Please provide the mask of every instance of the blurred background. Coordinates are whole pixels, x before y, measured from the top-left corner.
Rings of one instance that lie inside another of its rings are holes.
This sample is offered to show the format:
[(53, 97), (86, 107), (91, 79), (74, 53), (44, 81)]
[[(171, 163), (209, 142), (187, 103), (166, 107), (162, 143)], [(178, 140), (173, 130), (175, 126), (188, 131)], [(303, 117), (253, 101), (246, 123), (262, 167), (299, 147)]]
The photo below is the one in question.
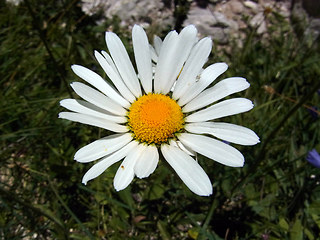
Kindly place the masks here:
[[(319, 239), (320, 227), (320, 155), (320, 123), (319, 119), (320, 95), (320, 4), (319, 0), (248, 1), (232, 0), (228, 1), (218, 0), (82, 0), (1, 0), (0, 5), (0, 157), (0, 239), (222, 239), (307, 239), (312, 240)], [(81, 184), (82, 177), (92, 164), (80, 164), (73, 160), (74, 153), (83, 146), (110, 133), (104, 130), (63, 120), (57, 118), (60, 111), (59, 101), (65, 98), (77, 98), (68, 84), (78, 79), (69, 68), (73, 64), (79, 64), (94, 70), (108, 80), (93, 55), (93, 50), (106, 50), (104, 31), (112, 31), (119, 35), (132, 58), (131, 29), (135, 23), (144, 26), (151, 43), (155, 34), (162, 38), (172, 29), (179, 31), (189, 23), (197, 26), (200, 38), (209, 35), (215, 42), (207, 65), (217, 62), (226, 62), (230, 68), (220, 79), (232, 76), (246, 77), (252, 86), (246, 91), (234, 95), (251, 99), (256, 106), (250, 112), (226, 118), (222, 120), (252, 128), (260, 137), (262, 142), (255, 146), (245, 147), (234, 145), (245, 155), (246, 163), (243, 168), (228, 168), (199, 155), (199, 162), (209, 176), (213, 184), (214, 194), (209, 197), (200, 197), (192, 193), (162, 160), (156, 171), (147, 179), (135, 179), (129, 187), (116, 193), (112, 183), (118, 164), (114, 165), (103, 174), (86, 185)]]

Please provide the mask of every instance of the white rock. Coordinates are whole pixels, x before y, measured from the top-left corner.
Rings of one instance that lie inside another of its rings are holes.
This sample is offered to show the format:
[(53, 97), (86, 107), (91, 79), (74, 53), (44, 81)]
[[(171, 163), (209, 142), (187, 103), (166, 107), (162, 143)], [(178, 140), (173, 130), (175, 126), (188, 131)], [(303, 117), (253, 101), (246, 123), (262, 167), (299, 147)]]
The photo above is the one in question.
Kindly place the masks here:
[(121, 25), (126, 26), (131, 26), (135, 24), (139, 24), (145, 26), (152, 24), (157, 26), (166, 28), (174, 25), (173, 10), (170, 8), (165, 7), (162, 1), (154, 0), (107, 0), (109, 1), (101, 0), (82, 0), (82, 11), (89, 15), (92, 15), (101, 11), (104, 13), (104, 17), (111, 19), (115, 16), (121, 20)]
[(212, 36), (212, 39), (217, 41), (221, 43), (227, 43), (229, 38), (230, 33), (230, 29), (237, 31), (239, 27), (236, 21), (229, 19), (222, 13), (217, 11), (213, 11), (209, 8), (201, 8), (194, 4), (192, 4), (186, 19), (183, 25), (185, 26), (191, 24), (195, 25), (197, 27), (198, 31), (201, 36), (208, 36), (206, 35)]
[(229, 5), (231, 9), (231, 12), (234, 13), (242, 13), (243, 11), (244, 6), (243, 5), (240, 1), (236, 0), (233, 0), (229, 1), (225, 4), (228, 5)]
[(245, 6), (251, 9), (256, 11), (257, 9), (258, 11), (258, 4), (254, 2), (250, 1), (244, 1), (243, 5), (244, 3), (244, 7)]
[(21, 0), (7, 0), (5, 1), (16, 6), (18, 6), (20, 3), (21, 2), (23, 1)]

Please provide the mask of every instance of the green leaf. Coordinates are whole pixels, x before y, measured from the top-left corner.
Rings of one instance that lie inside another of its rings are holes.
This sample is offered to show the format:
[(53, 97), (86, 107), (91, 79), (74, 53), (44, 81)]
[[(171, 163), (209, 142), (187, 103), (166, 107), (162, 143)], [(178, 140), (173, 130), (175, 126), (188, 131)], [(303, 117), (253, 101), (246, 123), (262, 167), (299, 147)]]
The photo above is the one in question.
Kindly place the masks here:
[(197, 239), (199, 234), (199, 233), (198, 229), (194, 228), (188, 230), (188, 235), (193, 239)]
[(167, 227), (168, 227), (166, 222), (159, 220), (157, 223), (157, 227), (160, 233), (161, 237), (161, 239), (166, 240), (170, 240), (172, 239), (168, 231)]
[(155, 184), (151, 186), (148, 193), (148, 199), (151, 200), (155, 200), (160, 198), (163, 197), (163, 194), (165, 191), (166, 190), (162, 184)]
[(286, 231), (290, 230), (289, 229), (289, 225), (285, 219), (284, 218), (280, 218), (279, 222), (279, 226)]
[(309, 229), (305, 228), (304, 227), (304, 232), (307, 237), (311, 240), (314, 240), (315, 239), (314, 234), (311, 233)]
[(293, 240), (302, 240), (303, 238), (303, 229), (300, 219), (297, 219), (292, 227), (292, 229), (290, 229), (290, 239)]

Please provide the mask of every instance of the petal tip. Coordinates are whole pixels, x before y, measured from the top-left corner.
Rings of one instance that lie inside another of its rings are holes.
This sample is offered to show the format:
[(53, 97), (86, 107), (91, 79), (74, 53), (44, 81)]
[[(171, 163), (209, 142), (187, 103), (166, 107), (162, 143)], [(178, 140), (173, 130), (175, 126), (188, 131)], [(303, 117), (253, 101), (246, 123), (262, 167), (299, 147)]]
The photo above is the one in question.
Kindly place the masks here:
[(66, 100), (67, 99), (64, 99), (60, 101), (59, 104), (60, 106), (64, 106), (63, 105)]
[(123, 186), (119, 186), (119, 184), (114, 182), (114, 184), (113, 184), (116, 191), (118, 192), (124, 189), (124, 187)]
[(98, 55), (102, 55), (96, 50), (94, 50), (94, 53), (95, 57), (100, 56)]
[(83, 179), (82, 182), (82, 184), (87, 185), (87, 181)]
[(118, 37), (117, 36), (115, 33), (111, 32), (106, 32), (105, 35), (106, 40), (108, 40), (114, 37)]
[(208, 197), (213, 194), (213, 191), (211, 185), (210, 188), (204, 189), (198, 192), (193, 192), (199, 196), (206, 197)]
[(184, 29), (195, 32), (197, 32), (197, 27), (196, 29), (195, 25), (191, 24), (187, 26), (184, 28)]
[(199, 195), (200, 196), (208, 197), (212, 195), (213, 192), (211, 190), (210, 192)]
[(71, 68), (74, 72), (75, 71), (80, 67), (82, 66), (75, 64), (73, 64), (72, 66), (71, 64)]
[(140, 25), (136, 24), (134, 24), (133, 28), (133, 32), (135, 29), (141, 29), (142, 27)]
[(223, 61), (223, 65), (224, 65), (227, 70), (228, 68), (228, 64), (224, 62)]

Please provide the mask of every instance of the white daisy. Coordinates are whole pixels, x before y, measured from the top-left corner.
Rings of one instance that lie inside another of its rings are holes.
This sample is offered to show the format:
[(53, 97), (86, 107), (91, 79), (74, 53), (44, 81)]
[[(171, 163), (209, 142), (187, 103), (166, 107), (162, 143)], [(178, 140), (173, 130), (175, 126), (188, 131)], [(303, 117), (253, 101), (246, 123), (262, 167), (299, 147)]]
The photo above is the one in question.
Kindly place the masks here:
[(134, 53), (138, 74), (136, 73), (125, 48), (118, 36), (110, 31), (106, 33), (106, 42), (110, 55), (104, 51), (100, 53), (95, 50), (95, 57), (113, 84), (112, 85), (94, 72), (84, 67), (77, 65), (72, 66), (73, 72), (95, 88), (90, 87), (80, 82), (75, 82), (70, 85), (83, 100), (67, 99), (61, 100), (60, 105), (73, 112), (61, 112), (58, 117), (106, 129), (116, 133), (93, 142), (77, 151), (74, 158), (77, 162), (85, 163), (100, 160), (87, 171), (82, 180), (84, 184), (100, 175), (111, 165), (123, 159), (116, 173), (114, 180), (114, 187), (118, 191), (127, 187), (135, 176), (142, 178), (148, 177), (155, 169), (159, 160), (159, 151), (170, 165), (192, 192), (202, 196), (212, 195), (212, 185), (208, 176), (193, 156), (198, 153), (225, 165), (233, 167), (242, 167), (244, 163), (244, 157), (237, 149), (221, 141), (214, 139), (210, 135), (222, 140), (243, 145), (253, 145), (259, 142), (258, 136), (250, 129), (233, 124), (212, 121), (219, 118), (248, 111), (254, 106), (250, 100), (243, 98), (235, 98), (213, 103), (231, 94), (247, 89), (249, 85), (245, 78), (237, 77), (228, 78), (220, 81), (212, 87), (207, 88), (216, 78), (227, 70), (227, 64), (223, 63), (213, 64), (203, 69), (212, 48), (212, 42), (210, 38), (197, 39), (197, 29), (192, 25), (185, 27), (179, 34), (175, 31), (171, 31), (163, 41), (156, 36), (154, 40), (154, 47), (150, 46), (145, 32), (142, 27), (135, 25), (132, 31), (132, 37)]

